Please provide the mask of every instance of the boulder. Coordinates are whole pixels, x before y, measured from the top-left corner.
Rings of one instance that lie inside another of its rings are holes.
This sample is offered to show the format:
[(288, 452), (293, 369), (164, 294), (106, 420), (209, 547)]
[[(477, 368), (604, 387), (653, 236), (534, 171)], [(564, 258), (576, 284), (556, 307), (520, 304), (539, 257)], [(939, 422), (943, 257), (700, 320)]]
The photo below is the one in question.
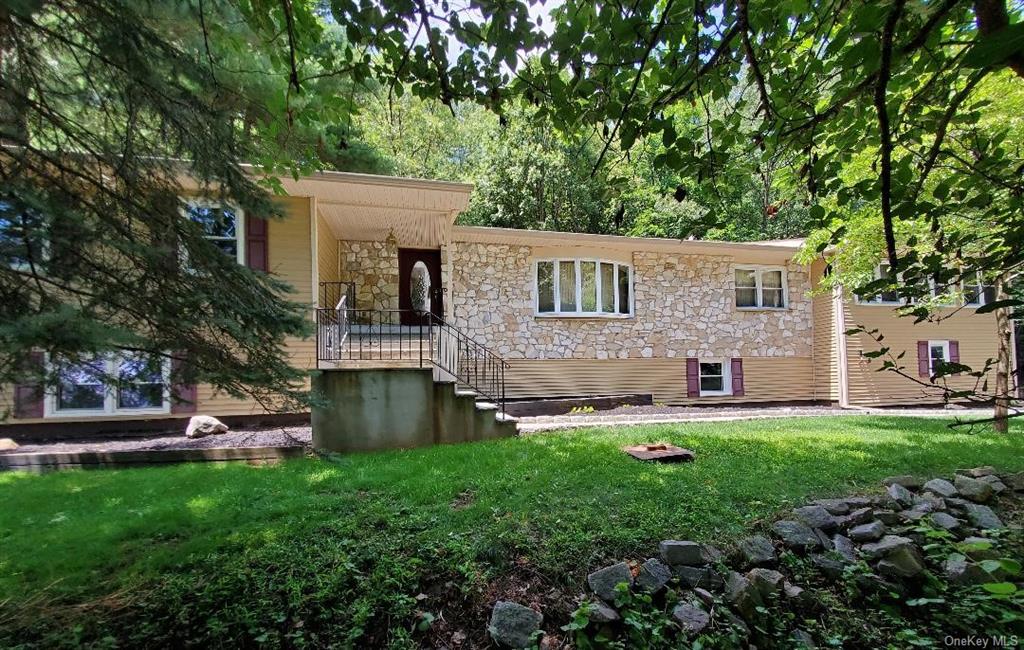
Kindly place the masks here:
[(730, 572), (725, 584), (725, 597), (743, 617), (750, 620), (757, 616), (757, 608), (763, 606), (763, 601), (757, 588), (744, 576), (736, 572)]
[(937, 478), (926, 482), (923, 486), (924, 490), (935, 494), (942, 497), (952, 497), (957, 495), (957, 489), (952, 483), (944, 479)]
[(510, 648), (528, 648), (531, 644), (532, 638), (539, 629), (543, 621), (543, 615), (532, 609), (516, 603), (507, 601), (498, 601), (493, 608), (488, 630), (491, 637), (499, 646)]
[(918, 490), (922, 485), (922, 480), (914, 476), (904, 475), (899, 476), (893, 476), (887, 477), (882, 480), (882, 484), (887, 487), (891, 487), (893, 485), (898, 485), (908, 489)]
[(881, 522), (876, 520), (869, 523), (864, 524), (851, 528), (848, 533), (850, 539), (856, 542), (867, 542), (880, 540), (886, 532), (886, 526)]
[(706, 628), (710, 622), (710, 617), (708, 613), (695, 604), (685, 602), (678, 605), (673, 609), (672, 618), (688, 635), (694, 635), (698, 634)]
[(910, 508), (913, 504), (913, 494), (904, 485), (897, 483), (888, 486), (886, 491), (889, 497), (894, 504), (900, 508)]
[(198, 415), (190, 418), (185, 435), (189, 438), (199, 438), (209, 435), (226, 433), (229, 429), (229, 427), (216, 418), (210, 416)]
[(900, 548), (913, 547), (913, 542), (909, 538), (893, 535), (885, 535), (880, 541), (862, 545), (861, 552), (869, 559), (883, 558)]
[(830, 514), (838, 516), (847, 515), (851, 510), (850, 503), (844, 499), (819, 499), (812, 502), (814, 504), (825, 508)]
[(768, 538), (761, 536), (751, 536), (740, 541), (738, 545), (739, 550), (746, 564), (757, 566), (771, 564), (776, 561), (776, 555), (774, 547), (772, 543)]
[(882, 574), (904, 579), (916, 577), (926, 570), (922, 559), (915, 546), (901, 546), (889, 553), (878, 564), (878, 569)]
[(1008, 487), (1002, 482), (998, 476), (992, 475), (987, 475), (977, 479), (988, 484), (992, 487), (995, 494), (998, 495), (1008, 490)]
[(0, 452), (5, 451), (12, 451), (18, 449), (19, 445), (11, 438), (0, 438)]
[(665, 540), (660, 543), (659, 548), (662, 560), (670, 566), (702, 566), (711, 563), (714, 559), (714, 554), (704, 545), (691, 541)]
[(959, 530), (962, 525), (962, 522), (946, 512), (937, 512), (930, 515), (930, 521), (937, 529), (944, 530), (951, 532), (955, 532)]
[(960, 494), (967, 500), (977, 503), (983, 503), (989, 501), (994, 493), (993, 487), (986, 482), (976, 479), (961, 475), (957, 475), (954, 484)]
[(614, 602), (616, 594), (616, 586), (622, 582), (632, 587), (632, 574), (628, 566), (624, 561), (598, 570), (588, 575), (587, 580), (592, 591), (601, 599), (610, 602)]
[(978, 504), (966, 504), (965, 509), (966, 515), (971, 524), (983, 530), (1006, 528), (1001, 520), (990, 507)]
[(674, 569), (682, 584), (690, 588), (702, 588), (714, 591), (721, 590), (724, 585), (724, 581), (720, 574), (711, 567), (700, 567), (680, 566)]
[(850, 539), (842, 535), (837, 534), (833, 538), (833, 546), (835, 553), (839, 555), (845, 562), (852, 563), (856, 561), (857, 557), (856, 547)]
[(619, 620), (620, 617), (616, 610), (602, 601), (598, 600), (591, 603), (589, 618), (591, 622), (602, 624), (609, 623)]
[(819, 505), (810, 505), (794, 509), (793, 513), (796, 519), (804, 523), (811, 528), (816, 528), (825, 531), (831, 531), (837, 529), (837, 522), (834, 516), (825, 508)]
[(656, 593), (662, 590), (672, 578), (672, 571), (670, 567), (659, 560), (655, 558), (650, 558), (641, 565), (635, 583), (638, 589), (652, 593)]
[(777, 595), (781, 590), (785, 581), (784, 577), (780, 572), (773, 570), (759, 567), (751, 570), (746, 574), (746, 578), (750, 583), (756, 589), (763, 600), (767, 600)]
[(783, 542), (788, 547), (802, 550), (818, 548), (822, 544), (812, 529), (803, 523), (797, 521), (785, 520), (775, 522), (772, 526), (772, 530)]

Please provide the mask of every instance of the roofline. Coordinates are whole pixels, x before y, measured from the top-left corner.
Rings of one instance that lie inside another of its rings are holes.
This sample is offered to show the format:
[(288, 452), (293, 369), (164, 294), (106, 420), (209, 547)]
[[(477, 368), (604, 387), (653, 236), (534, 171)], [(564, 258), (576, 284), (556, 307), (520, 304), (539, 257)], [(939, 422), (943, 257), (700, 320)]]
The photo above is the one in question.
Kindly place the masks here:
[[(473, 184), (460, 182), (422, 179), (416, 178), (351, 172), (331, 171), (324, 170), (300, 176), (298, 181), (347, 183), (427, 189), (450, 191), (469, 194), (474, 188)], [(241, 167), (250, 173), (259, 173), (254, 165), (246, 164)], [(295, 182), (293, 178), (285, 176), (279, 176), (282, 180)]]
[(461, 226), (455, 225), (452, 232), (452, 238), (457, 241), (465, 237), (475, 239), (485, 239), (489, 236), (497, 239), (508, 238), (536, 239), (540, 243), (571, 243), (579, 245), (605, 246), (620, 248), (624, 246), (639, 249), (654, 249), (659, 250), (676, 249), (684, 252), (689, 249), (697, 250), (702, 249), (742, 250), (783, 253), (792, 255), (801, 249), (801, 245), (784, 245), (768, 243), (734, 242), (711, 240), (691, 240), (578, 233), (478, 226)]

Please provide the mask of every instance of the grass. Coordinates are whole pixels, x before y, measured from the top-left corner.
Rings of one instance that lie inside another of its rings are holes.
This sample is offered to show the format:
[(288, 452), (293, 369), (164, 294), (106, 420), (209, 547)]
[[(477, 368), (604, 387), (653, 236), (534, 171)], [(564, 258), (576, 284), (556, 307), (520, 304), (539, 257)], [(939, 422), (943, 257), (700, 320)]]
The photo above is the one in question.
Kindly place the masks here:
[[(943, 421), (904, 418), (844, 417), (592, 429), (473, 444), (350, 456), (335, 462), (307, 459), (262, 468), (238, 464), (198, 464), (126, 470), (0, 475), (0, 645), (100, 643), (108, 636), (129, 644), (150, 643), (411, 645), (427, 634), (449, 634), (460, 627), (472, 637), (481, 635), (485, 609), (498, 595), (549, 601), (556, 618), (566, 610), (588, 571), (613, 558), (642, 558), (653, 553), (658, 540), (668, 537), (720, 542), (805, 499), (876, 489), (880, 478), (892, 474), (943, 475), (961, 467), (990, 464), (1010, 472), (1024, 469), (1024, 439), (1018, 426), (1007, 436), (951, 431)], [(663, 440), (696, 450), (697, 462), (680, 465), (645, 464), (624, 456), (621, 445)]]

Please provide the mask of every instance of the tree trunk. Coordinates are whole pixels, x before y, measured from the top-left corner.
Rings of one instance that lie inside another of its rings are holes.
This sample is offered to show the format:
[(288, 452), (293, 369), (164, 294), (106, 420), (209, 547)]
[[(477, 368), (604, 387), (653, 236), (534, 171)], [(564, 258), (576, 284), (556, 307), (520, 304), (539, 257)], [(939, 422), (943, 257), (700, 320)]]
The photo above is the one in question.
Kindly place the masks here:
[[(1011, 347), (1013, 343), (1011, 325), (1008, 308), (1001, 308), (996, 310), (996, 324), (998, 345), (995, 372), (995, 386), (994, 427), (997, 432), (1008, 433), (1008, 420), (1010, 396), (1010, 385), (1009, 378), (1012, 371), (1012, 358)], [(1008, 278), (1006, 274), (1001, 274), (995, 281), (995, 297), (996, 301), (1008, 299), (1006, 284)]]

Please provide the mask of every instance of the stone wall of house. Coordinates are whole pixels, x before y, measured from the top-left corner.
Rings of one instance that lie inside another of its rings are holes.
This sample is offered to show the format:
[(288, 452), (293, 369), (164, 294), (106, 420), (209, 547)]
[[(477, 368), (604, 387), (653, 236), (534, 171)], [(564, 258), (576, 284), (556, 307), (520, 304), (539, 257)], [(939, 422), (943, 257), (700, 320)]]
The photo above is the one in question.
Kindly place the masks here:
[(339, 241), (340, 280), (344, 282), (354, 282), (356, 294), (355, 307), (359, 309), (398, 309), (399, 276), (398, 271), (398, 251), (397, 244), (392, 238), (384, 241)]
[(812, 324), (809, 275), (805, 267), (792, 263), (787, 268), (789, 308), (781, 311), (742, 311), (735, 308), (733, 264), (743, 262), (730, 256), (685, 255), (657, 252), (633, 252), (635, 317), (626, 319), (535, 317), (533, 305), (533, 271), (530, 246), (454, 242), (448, 246), (452, 272), (450, 295), (453, 323), (473, 338), (506, 357), (534, 359), (575, 358), (614, 358), (811, 356)]

